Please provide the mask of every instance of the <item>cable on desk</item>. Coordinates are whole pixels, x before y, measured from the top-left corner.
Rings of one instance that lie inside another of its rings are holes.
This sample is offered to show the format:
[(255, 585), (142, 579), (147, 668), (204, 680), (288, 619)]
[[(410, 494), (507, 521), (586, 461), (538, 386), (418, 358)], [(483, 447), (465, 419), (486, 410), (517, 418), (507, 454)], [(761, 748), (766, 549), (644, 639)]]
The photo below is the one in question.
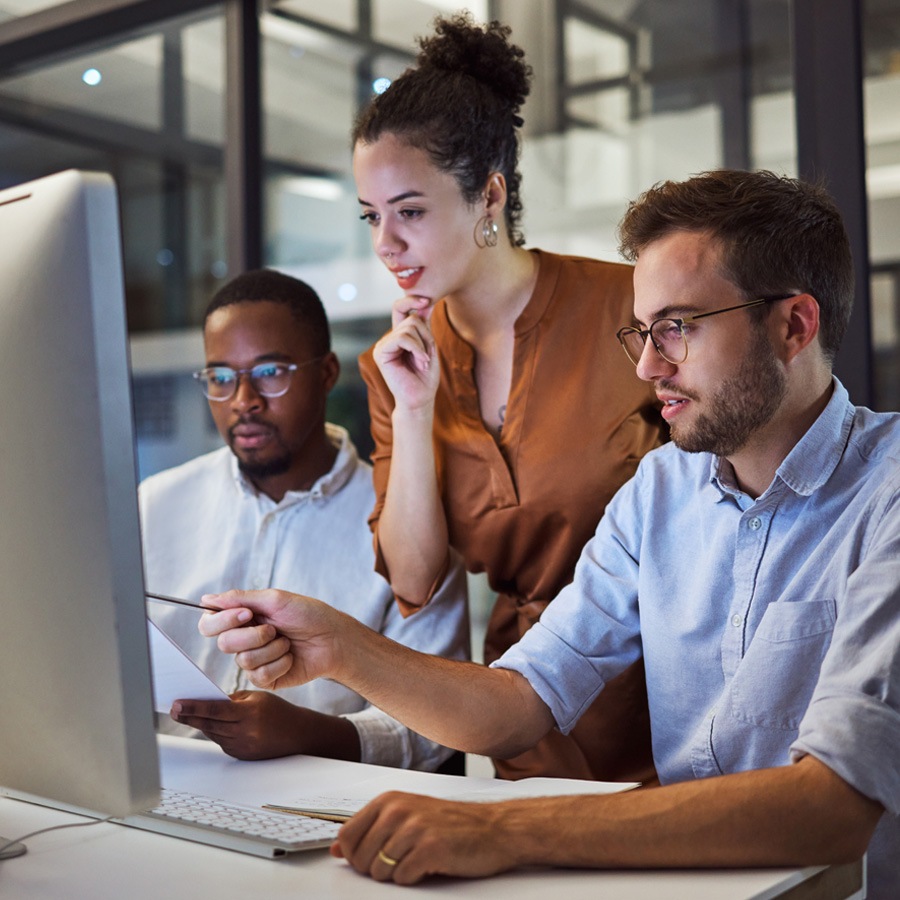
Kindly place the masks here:
[[(78, 827), (82, 827), (101, 824), (112, 821), (115, 817), (110, 815), (107, 818), (82, 822), (70, 823), (40, 829), (16, 838), (8, 840), (4, 843), (0, 844), (0, 862), (4, 861), (3, 853), (16, 844), (36, 836), (57, 830)], [(9, 859), (17, 857), (6, 857)]]

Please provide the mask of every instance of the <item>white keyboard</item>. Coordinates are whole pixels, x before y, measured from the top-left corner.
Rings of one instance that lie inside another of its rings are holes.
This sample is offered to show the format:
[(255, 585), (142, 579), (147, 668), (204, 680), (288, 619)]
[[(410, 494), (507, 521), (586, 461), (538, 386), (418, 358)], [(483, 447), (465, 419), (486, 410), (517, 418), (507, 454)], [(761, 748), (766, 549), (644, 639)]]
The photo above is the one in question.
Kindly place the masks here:
[(275, 812), (244, 806), (213, 798), (162, 788), (160, 805), (154, 809), (115, 820), (125, 825), (236, 851), (267, 857), (280, 857), (293, 852), (327, 847), (334, 841), (341, 823)]

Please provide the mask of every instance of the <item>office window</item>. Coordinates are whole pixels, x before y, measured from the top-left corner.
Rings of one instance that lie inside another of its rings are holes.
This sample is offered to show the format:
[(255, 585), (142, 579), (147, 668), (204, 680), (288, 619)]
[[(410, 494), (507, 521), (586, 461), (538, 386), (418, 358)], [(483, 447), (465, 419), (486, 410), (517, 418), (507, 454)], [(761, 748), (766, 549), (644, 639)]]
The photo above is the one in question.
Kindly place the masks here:
[[(206, 297), (225, 274), (222, 150), (224, 123), (224, 52), (220, 8), (215, 5), (206, 17), (191, 16), (167, 21), (137, 37), (122, 35), (101, 47), (0, 78), (0, 183), (10, 185), (71, 167), (108, 171), (115, 177), (120, 193), (129, 324), (133, 331), (184, 327), (197, 322)], [(19, 3), (14, 7), (22, 13), (35, 11), (36, 5)], [(11, 9), (10, 0), (1, 0), (0, 8)]]
[[(533, 3), (518, 16), (516, 3), (504, 3), (535, 66), (535, 90), (525, 109), (524, 188), (526, 232), (529, 240), (555, 250), (616, 259), (615, 228), (629, 200), (659, 180), (681, 178), (715, 167), (770, 168), (793, 175), (797, 170), (790, 46), (788, 0), (748, 0), (736, 2), (685, 0), (647, 0), (627, 5), (609, 0), (588, 3), (557, 0), (558, 22)], [(546, 66), (553, 59), (554, 45), (562, 55), (558, 72)]]
[(478, 21), (486, 21), (489, 17), (489, 3), (485, 0), (471, 0), (471, 2), (457, 2), (451, 0), (373, 0), (373, 36), (380, 41), (391, 44), (400, 40), (400, 46), (412, 47), (412, 40), (417, 36), (430, 33), (435, 16), (451, 14), (462, 9), (468, 9)]
[(0, 6), (0, 21), (10, 20), (19, 17), (27, 15), (58, 5), (59, 0), (5, 0)]
[(874, 369), (874, 408), (882, 410), (900, 410), (900, 0), (868, 0), (864, 5), (864, 87), (870, 256), (872, 269), (871, 290), (872, 313), (871, 322)]
[(327, 3), (323, 3), (319, 0), (281, 0), (270, 5), (298, 19), (307, 19), (314, 23), (347, 32), (355, 30), (358, 23), (358, 0), (331, 0)]
[[(358, 419), (354, 437), (364, 443), (364, 397), (355, 369), (355, 356), (384, 329), (396, 286), (372, 252), (368, 231), (358, 218), (348, 136), (356, 111), (380, 86), (395, 78), (414, 60), (416, 36), (430, 31), (434, 16), (467, 6), (480, 20), (492, 15), (509, 24), (535, 70), (533, 88), (522, 115), (524, 227), (529, 246), (616, 259), (615, 227), (628, 201), (654, 182), (724, 165), (797, 173), (789, 0), (486, 0), (465, 4), (442, 0), (268, 0), (261, 2), (263, 263), (306, 277), (323, 295), (344, 367), (334, 416)], [(224, 159), (227, 126), (224, 5), (212, 2), (202, 10), (112, 37), (104, 46), (5, 73), (0, 58), (0, 185), (5, 186), (73, 166), (110, 171), (120, 185), (129, 323), (135, 335), (175, 334), (198, 327), (204, 305), (228, 272)], [(876, 395), (878, 408), (898, 408), (900, 306), (899, 121), (900, 0), (865, 0), (865, 90)], [(59, 5), (45, 0), (0, 0), (0, 23)]]

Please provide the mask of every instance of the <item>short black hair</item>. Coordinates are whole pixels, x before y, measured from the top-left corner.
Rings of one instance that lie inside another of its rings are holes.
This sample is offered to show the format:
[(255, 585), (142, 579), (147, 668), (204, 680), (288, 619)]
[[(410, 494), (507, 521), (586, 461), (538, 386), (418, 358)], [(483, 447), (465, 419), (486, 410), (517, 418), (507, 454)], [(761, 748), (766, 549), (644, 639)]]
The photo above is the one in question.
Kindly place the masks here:
[[(721, 246), (724, 275), (750, 299), (796, 291), (811, 294), (817, 301), (820, 312), (819, 340), (827, 360), (833, 361), (844, 335), (851, 312), (855, 287), (852, 258), (848, 236), (839, 209), (823, 185), (769, 172), (722, 169), (698, 174), (684, 181), (659, 182), (631, 203), (619, 226), (620, 251), (627, 260), (635, 261), (646, 246), (676, 231), (693, 231), (707, 234)], [(763, 307), (758, 318), (764, 318), (768, 307)]]
[(305, 328), (311, 338), (313, 354), (323, 356), (331, 350), (330, 330), (324, 307), (316, 291), (305, 282), (272, 269), (256, 269), (240, 274), (227, 283), (211, 298), (204, 315), (204, 327), (210, 315), (218, 309), (238, 303), (267, 301), (286, 305), (296, 321)]

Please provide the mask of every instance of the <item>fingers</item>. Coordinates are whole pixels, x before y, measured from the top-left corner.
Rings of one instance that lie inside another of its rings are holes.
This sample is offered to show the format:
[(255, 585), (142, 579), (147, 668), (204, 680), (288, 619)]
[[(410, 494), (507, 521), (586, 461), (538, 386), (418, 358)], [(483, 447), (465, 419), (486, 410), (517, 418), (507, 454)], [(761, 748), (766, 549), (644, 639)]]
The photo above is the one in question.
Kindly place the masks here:
[(483, 877), (513, 868), (517, 863), (514, 842), (510, 842), (504, 832), (504, 804), (471, 804), (394, 792), (377, 797), (343, 826), (331, 851), (334, 856), (343, 857), (357, 870), (379, 881), (391, 880), (399, 884), (414, 884), (429, 876), (438, 874), (467, 877)]
[(246, 662), (242, 653), (235, 656), (239, 666), (244, 669), (251, 683), (258, 688), (269, 690), (274, 690), (283, 686), (288, 687), (299, 682), (289, 681), (282, 685), (281, 680), (291, 671), (294, 661), (291, 653), (286, 653), (271, 662), (256, 666)]
[(198, 629), (204, 636), (213, 637), (231, 629), (237, 629), (249, 622), (253, 617), (253, 612), (245, 608), (231, 608), (218, 613), (204, 613), (199, 620)]
[(237, 722), (240, 717), (234, 704), (230, 701), (209, 701), (185, 699), (179, 699), (173, 703), (170, 713), (171, 717), (180, 723), (204, 731), (211, 727), (214, 722)]
[(405, 295), (392, 303), (392, 327), (397, 327), (410, 313), (414, 313), (424, 321), (428, 321), (433, 310), (434, 306), (432, 298), (414, 295)]
[(417, 315), (411, 315), (401, 321), (377, 343), (374, 352), (376, 360), (382, 364), (401, 362), (412, 371), (423, 372), (429, 369), (435, 351), (434, 341), (429, 326)]
[(399, 793), (387, 793), (368, 804), (342, 827), (332, 851), (333, 855), (344, 857), (356, 870), (370, 875), (374, 880), (383, 881), (396, 880), (400, 883), (413, 883), (402, 880), (403, 876), (400, 866), (412, 844), (403, 834), (404, 812), (392, 805), (407, 796)]
[(252, 615), (248, 609), (229, 609), (219, 613), (207, 613), (202, 616), (198, 625), (199, 631), (207, 637), (217, 637), (217, 646), (222, 652), (234, 654), (237, 665), (246, 671), (251, 682), (259, 688), (274, 688), (279, 679), (289, 671), (292, 665), (291, 642), (287, 637), (279, 634), (272, 624), (241, 625), (247, 614)]

